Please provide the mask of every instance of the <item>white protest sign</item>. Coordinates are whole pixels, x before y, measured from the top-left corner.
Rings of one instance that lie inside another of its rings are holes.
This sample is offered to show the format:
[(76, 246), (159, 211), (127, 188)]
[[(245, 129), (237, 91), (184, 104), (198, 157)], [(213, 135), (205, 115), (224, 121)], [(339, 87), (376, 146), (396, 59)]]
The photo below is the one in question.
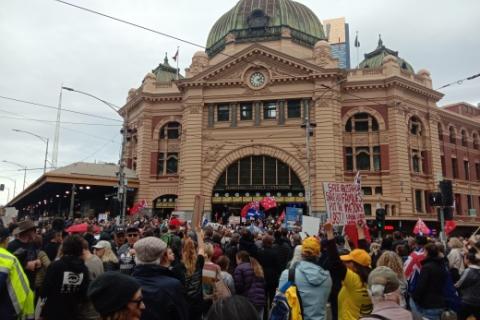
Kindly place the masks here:
[(333, 225), (338, 225), (355, 224), (360, 221), (365, 222), (365, 217), (360, 184), (328, 182), (324, 184), (324, 191), (327, 210), (330, 219)]
[(321, 219), (317, 217), (313, 217), (304, 215), (303, 218), (303, 227), (302, 231), (309, 235), (309, 236), (313, 236), (317, 235), (319, 230), (320, 226)]

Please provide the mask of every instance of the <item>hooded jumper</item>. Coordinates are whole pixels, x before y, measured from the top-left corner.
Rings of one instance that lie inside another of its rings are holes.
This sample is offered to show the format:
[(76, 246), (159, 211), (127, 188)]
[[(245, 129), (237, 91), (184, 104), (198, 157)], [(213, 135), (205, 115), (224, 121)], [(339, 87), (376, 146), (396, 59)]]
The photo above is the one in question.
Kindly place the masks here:
[[(301, 298), (304, 311), (304, 319), (315, 320), (322, 320), (326, 319), (326, 306), (332, 286), (332, 280), (328, 271), (313, 263), (305, 261), (301, 261), (297, 266), (295, 272), (295, 283)], [(282, 287), (288, 280), (288, 268), (282, 272), (279, 282), (279, 287)]]

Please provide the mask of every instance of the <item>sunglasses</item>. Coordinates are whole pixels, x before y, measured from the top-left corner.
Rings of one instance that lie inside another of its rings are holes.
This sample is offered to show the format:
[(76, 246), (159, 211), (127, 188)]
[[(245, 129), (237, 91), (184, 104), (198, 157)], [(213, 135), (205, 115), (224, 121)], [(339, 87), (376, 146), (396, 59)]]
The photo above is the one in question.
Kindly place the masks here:
[(140, 235), (138, 234), (128, 234), (127, 237), (137, 237)]
[(130, 300), (129, 302), (131, 303), (135, 303), (137, 306), (137, 308), (141, 308), (140, 307), (143, 302), (143, 297), (138, 298), (140, 299), (134, 300)]

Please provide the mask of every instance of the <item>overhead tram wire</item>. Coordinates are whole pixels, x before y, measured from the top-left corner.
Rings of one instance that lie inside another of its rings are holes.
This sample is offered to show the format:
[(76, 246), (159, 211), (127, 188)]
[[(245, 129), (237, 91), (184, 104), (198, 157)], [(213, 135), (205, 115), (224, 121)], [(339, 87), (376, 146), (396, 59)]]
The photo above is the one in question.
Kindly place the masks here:
[[(3, 116), (0, 118), (5, 119), (20, 120), (27, 121), (31, 121), (49, 123), (55, 123), (58, 121), (52, 120), (30, 118), (22, 116), (18, 117), (19, 116), (13, 117), (7, 116)], [(112, 124), (92, 123), (76, 122), (72, 122), (62, 121), (61, 124), (80, 125), (98, 126), (113, 127), (118, 127), (122, 125), (120, 124)], [(10, 112), (0, 109), (0, 112), (3, 112), (10, 113)]]
[(473, 75), (469, 77), (459, 80), (446, 84), (442, 86), (435, 90), (440, 90), (444, 88), (449, 87), (456, 84), (461, 85), (462, 85), (464, 81), (472, 80), (476, 78), (480, 77), (480, 73)]
[[(21, 103), (28, 104), (39, 107), (51, 109), (58, 110), (58, 106), (52, 106), (40, 103), (9, 97), (0, 95), (0, 99), (2, 99), (19, 102)], [(123, 120), (106, 117), (88, 113), (73, 110), (66, 108), (65, 109), (62, 105), (62, 111), (73, 113), (86, 116), (93, 117), (105, 120), (120, 122)]]

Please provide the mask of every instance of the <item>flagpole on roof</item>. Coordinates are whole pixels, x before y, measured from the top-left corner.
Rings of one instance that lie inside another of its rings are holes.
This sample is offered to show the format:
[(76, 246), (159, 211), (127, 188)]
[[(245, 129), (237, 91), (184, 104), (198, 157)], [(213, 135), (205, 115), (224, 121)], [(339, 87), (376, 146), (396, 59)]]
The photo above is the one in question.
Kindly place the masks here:
[(356, 31), (356, 35), (354, 45), (356, 47), (357, 63), (357, 68), (359, 68), (359, 64), (360, 60), (359, 57), (359, 53), (360, 43), (358, 39), (358, 33), (360, 32)]
[(177, 80), (179, 80), (179, 46), (177, 46), (177, 50), (173, 58), (174, 59), (176, 63), (177, 75)]

